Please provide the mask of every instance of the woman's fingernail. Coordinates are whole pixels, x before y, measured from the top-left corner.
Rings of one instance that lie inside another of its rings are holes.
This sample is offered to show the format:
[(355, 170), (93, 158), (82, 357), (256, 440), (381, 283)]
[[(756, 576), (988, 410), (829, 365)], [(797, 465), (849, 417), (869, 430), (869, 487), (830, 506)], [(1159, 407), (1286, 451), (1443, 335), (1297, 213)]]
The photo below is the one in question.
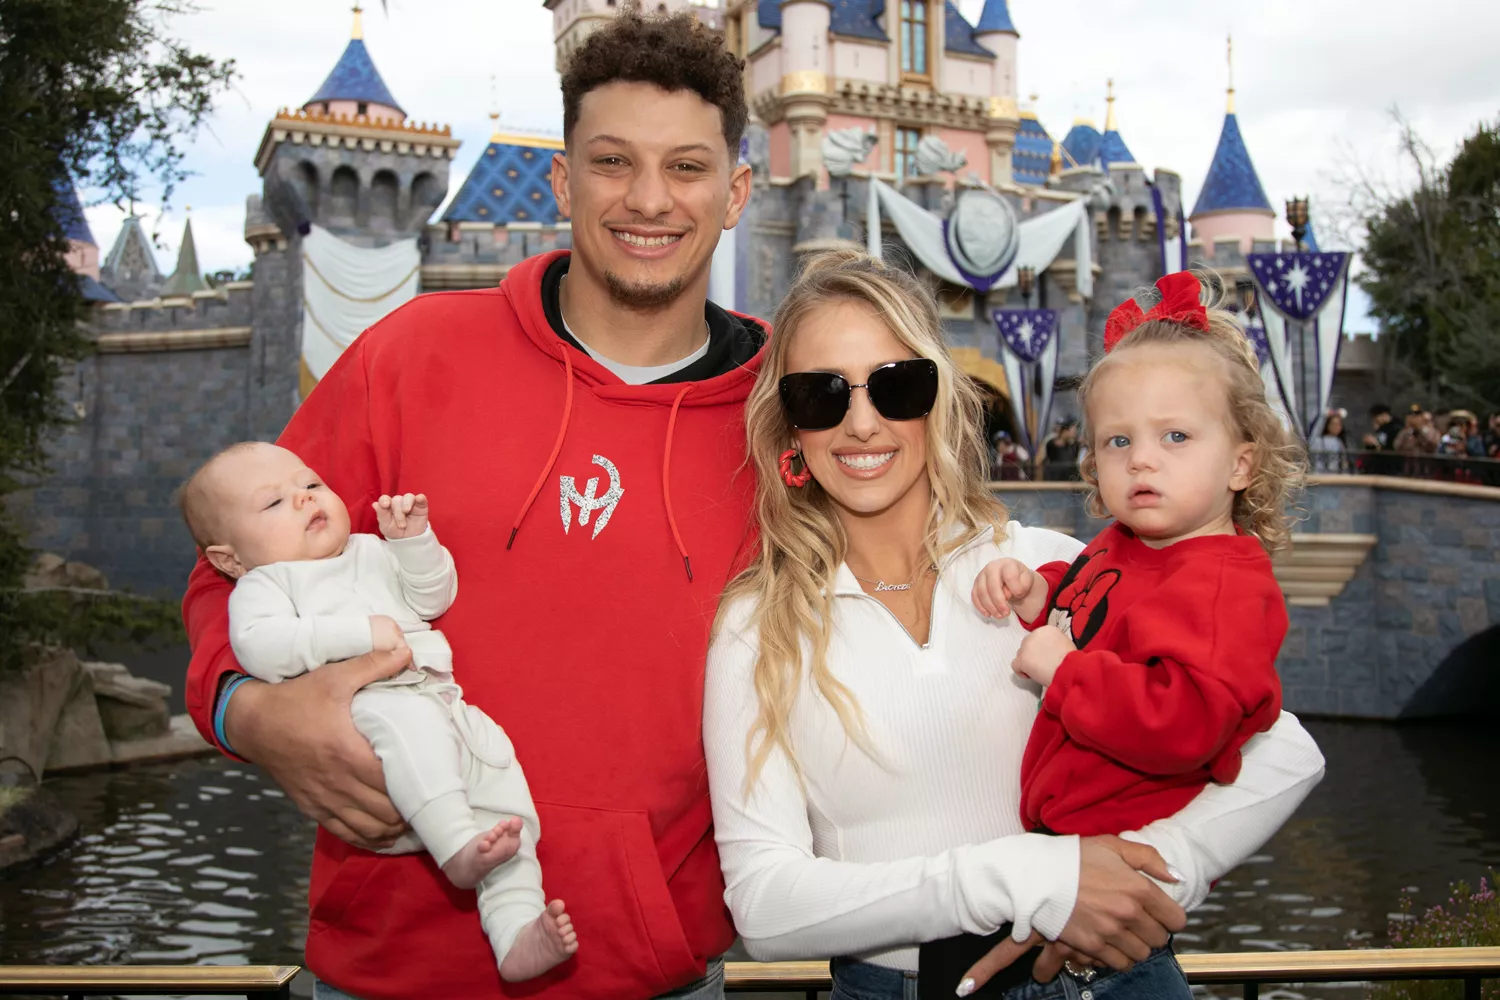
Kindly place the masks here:
[(955, 991), (957, 996), (964, 997), (971, 995), (977, 988), (977, 982), (971, 977), (962, 980)]
[(1183, 882), (1184, 876), (1174, 867), (1168, 865), (1167, 870), (1168, 874), (1170, 875), (1174, 882)]

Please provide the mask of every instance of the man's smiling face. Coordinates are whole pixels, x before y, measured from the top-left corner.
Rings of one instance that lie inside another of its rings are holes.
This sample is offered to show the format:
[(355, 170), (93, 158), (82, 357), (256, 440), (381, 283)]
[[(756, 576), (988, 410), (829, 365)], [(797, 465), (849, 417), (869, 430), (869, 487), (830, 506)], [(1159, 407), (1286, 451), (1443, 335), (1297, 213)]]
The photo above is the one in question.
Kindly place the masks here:
[(571, 217), (574, 263), (607, 286), (615, 301), (632, 308), (649, 309), (667, 306), (688, 288), (702, 284), (706, 292), (707, 271), (721, 232), (736, 225), (750, 192), (750, 168), (737, 165), (727, 146), (720, 110), (691, 90), (666, 91), (650, 83), (613, 82), (589, 91), (580, 102), (578, 119), (568, 138), (567, 153), (554, 159), (553, 187), (561, 212)]

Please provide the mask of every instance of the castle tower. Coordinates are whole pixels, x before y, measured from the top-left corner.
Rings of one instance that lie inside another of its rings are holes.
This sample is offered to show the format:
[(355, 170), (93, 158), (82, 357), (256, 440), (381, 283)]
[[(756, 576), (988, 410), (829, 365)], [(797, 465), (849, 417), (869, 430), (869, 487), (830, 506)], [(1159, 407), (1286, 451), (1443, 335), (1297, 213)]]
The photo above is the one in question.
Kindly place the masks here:
[(782, 72), (780, 90), (784, 100), (783, 114), (791, 133), (791, 177), (818, 176), (822, 166), (821, 142), (831, 100), (828, 90), (829, 67), (827, 57), (832, 8), (825, 0), (783, 0), (780, 12), (782, 33)]
[(77, 193), (71, 183), (63, 181), (55, 186), (57, 200), (54, 210), (54, 216), (61, 225), (69, 245), (65, 260), (74, 272), (96, 280), (100, 277), (99, 249), (82, 209)]
[[(555, 64), (559, 73), (563, 72), (569, 58), (583, 43), (590, 34), (614, 16), (618, 10), (617, 0), (544, 0), (544, 7), (553, 13), (554, 24)], [(645, 13), (674, 13), (689, 6), (688, 0), (643, 0), (641, 7)]]
[(141, 226), (140, 217), (133, 214), (126, 218), (109, 253), (102, 264), (100, 281), (127, 301), (153, 297), (163, 278), (156, 261), (151, 243)]
[(1233, 244), (1241, 255), (1250, 252), (1255, 241), (1274, 241), (1274, 225), (1276, 216), (1261, 184), (1240, 131), (1236, 113), (1231, 60), (1231, 72), (1227, 94), (1227, 109), (1217, 148), (1197, 201), (1189, 220), (1195, 241), (1202, 242), (1204, 256), (1214, 259), (1216, 244)]
[(205, 291), (209, 287), (203, 276), (196, 253), (196, 249), (190, 217), (184, 223), (183, 237), (180, 245), (176, 268), (161, 289), (159, 294), (162, 298), (191, 296), (194, 292)]
[(1006, 0), (987, 0), (973, 36), (981, 46), (996, 55), (991, 70), (989, 112), (985, 140), (990, 152), (990, 178), (993, 185), (1000, 186), (1015, 183), (1013, 155), (1018, 132), (1024, 126), (1017, 104), (1017, 58), (1019, 34), (1012, 21)]

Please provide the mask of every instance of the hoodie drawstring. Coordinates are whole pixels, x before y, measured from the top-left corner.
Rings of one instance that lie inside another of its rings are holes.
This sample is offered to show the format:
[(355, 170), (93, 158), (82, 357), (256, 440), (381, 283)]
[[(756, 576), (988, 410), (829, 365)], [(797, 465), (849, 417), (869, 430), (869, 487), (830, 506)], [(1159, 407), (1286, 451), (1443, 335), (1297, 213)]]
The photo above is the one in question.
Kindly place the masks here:
[(564, 345), (560, 345), (565, 365), (566, 390), (562, 418), (557, 437), (550, 455), (535, 484), (518, 513), (505, 549), (509, 551), (527, 513), (549, 477), (562, 448), (570, 420), (574, 389), (574, 377), (571, 349)]
[(670, 473), (673, 442), (677, 417), (682, 400), (693, 389), (694, 385), (690, 383), (685, 385), (675, 397), (670, 413), (665, 444), (662, 479), (664, 505), (669, 526), (677, 548), (683, 559), (688, 581), (693, 581), (690, 559), (676, 522), (672, 507)]

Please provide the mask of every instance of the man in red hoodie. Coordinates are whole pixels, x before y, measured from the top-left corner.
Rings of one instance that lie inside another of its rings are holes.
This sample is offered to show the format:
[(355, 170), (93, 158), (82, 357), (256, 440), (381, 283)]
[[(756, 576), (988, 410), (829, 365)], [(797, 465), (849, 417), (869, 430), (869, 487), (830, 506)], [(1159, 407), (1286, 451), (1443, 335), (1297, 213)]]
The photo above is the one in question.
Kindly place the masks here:
[[(736, 225), (750, 193), (750, 173), (735, 157), (747, 118), (741, 63), (689, 15), (645, 19), (628, 11), (589, 37), (563, 78), (566, 154), (556, 157), (551, 181), (560, 207), (573, 221), (573, 250), (535, 257), (513, 268), (499, 288), (421, 296), (364, 333), (328, 372), (285, 429), (280, 442), (318, 470), (353, 512), (356, 532), (375, 528), (370, 502), (383, 493), (424, 491), (441, 518), (463, 585), (440, 625), (455, 650), (455, 673), (469, 701), (497, 720), (516, 744), (541, 818), (539, 853), (548, 897), (565, 899), (579, 934), (580, 953), (543, 978), (502, 984), (469, 893), (456, 891), (425, 855), (375, 855), (402, 831), (375, 758), (350, 721), (349, 700), (361, 686), (405, 667), (396, 654), (375, 653), (274, 685), (243, 681), (226, 637), (229, 583), (200, 562), (183, 603), (193, 651), (187, 705), (202, 732), (226, 751), (259, 764), (320, 827), (314, 855), (306, 961), (319, 978), (318, 997), (407, 998), (705, 998), (722, 996), (722, 954), (734, 939), (710, 821), (701, 730), (704, 661), (717, 599), (747, 535), (752, 484), (744, 459), (743, 411), (767, 328), (706, 302), (710, 259), (721, 232)], [(1074, 911), (1075, 943), (1118, 941), (1089, 920), (1100, 913), (1121, 933), (1164, 933), (1142, 900), (1149, 884), (1119, 861), (1114, 872), (1085, 864)]]

